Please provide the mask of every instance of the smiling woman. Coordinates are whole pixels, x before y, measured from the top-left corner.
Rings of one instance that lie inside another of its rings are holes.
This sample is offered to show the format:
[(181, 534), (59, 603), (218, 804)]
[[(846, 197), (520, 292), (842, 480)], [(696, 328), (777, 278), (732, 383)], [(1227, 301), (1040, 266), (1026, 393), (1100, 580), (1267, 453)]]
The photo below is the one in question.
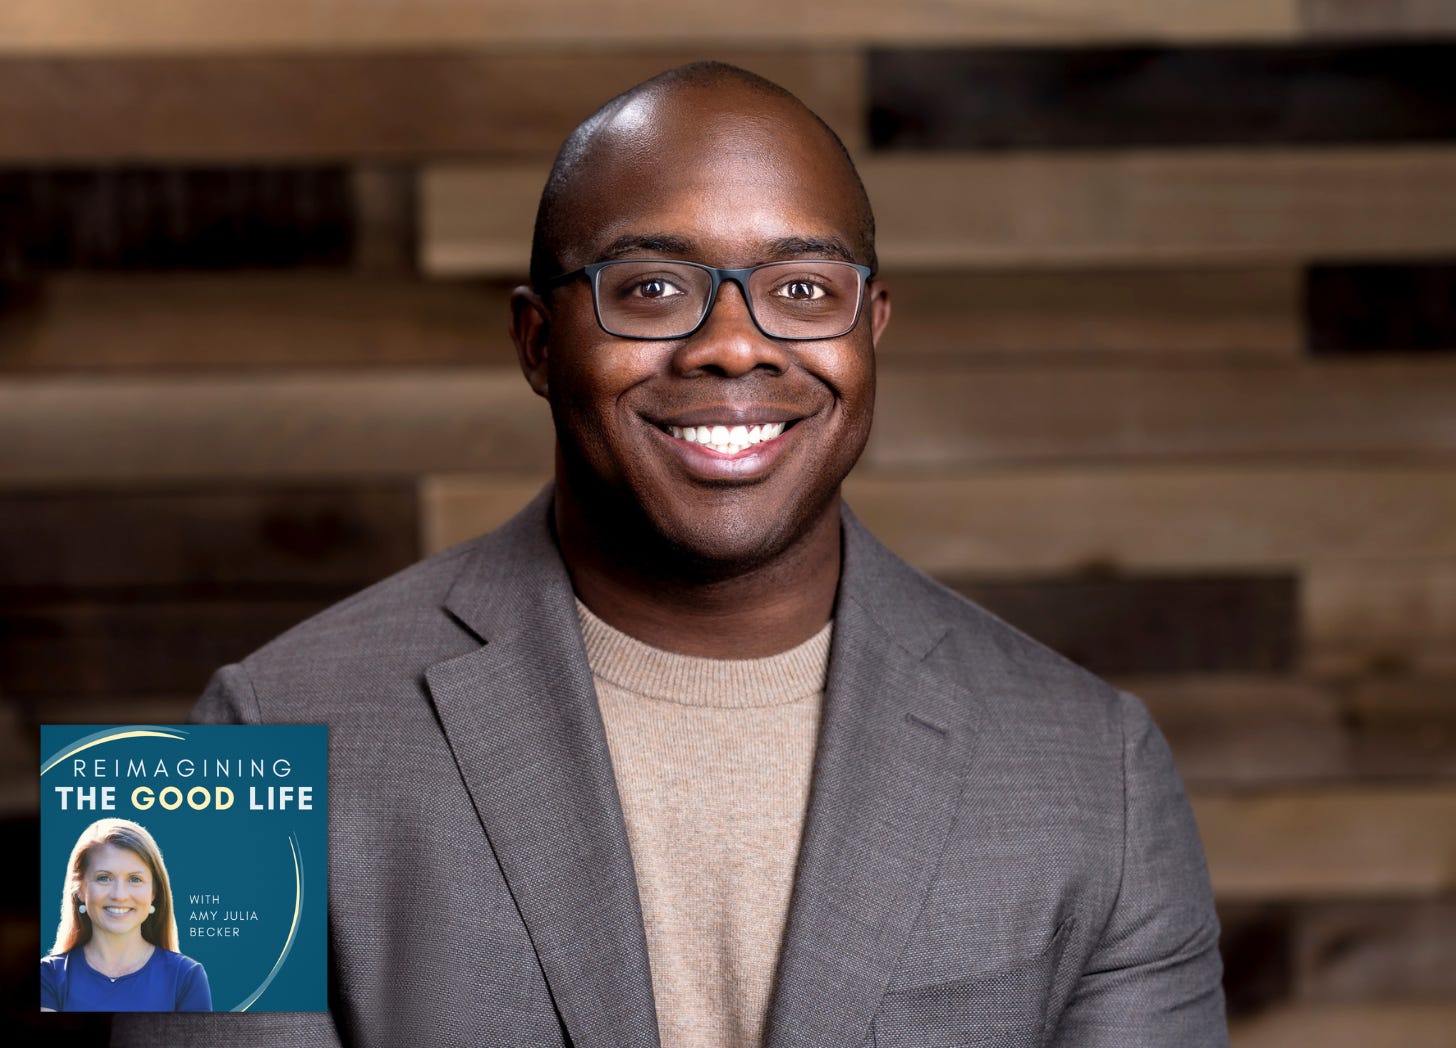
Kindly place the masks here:
[(61, 902), (59, 926), (51, 954), (41, 960), (41, 1011), (211, 1011), (210, 983), (201, 964), (179, 953), (169, 877), (158, 846), (146, 828), (128, 820), (110, 818), (94, 822), (82, 832), (72, 851)]

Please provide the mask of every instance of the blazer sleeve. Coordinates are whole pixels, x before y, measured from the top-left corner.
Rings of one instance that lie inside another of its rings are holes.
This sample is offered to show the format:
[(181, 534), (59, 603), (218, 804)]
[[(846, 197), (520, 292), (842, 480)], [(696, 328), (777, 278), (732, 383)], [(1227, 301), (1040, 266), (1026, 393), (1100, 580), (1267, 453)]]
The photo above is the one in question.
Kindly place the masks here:
[(1123, 860), (1117, 900), (1049, 1043), (1057, 1048), (1226, 1048), (1228, 1038), (1221, 981), (1222, 965), (1218, 950), (1219, 932), (1206, 863), (1190, 807), (1165, 740), (1138, 699), (1122, 694), (1124, 810)]
[[(331, 1012), (307, 1013), (261, 1013), (231, 1014), (184, 1012), (176, 1013), (117, 1013), (113, 1018), (111, 1033), (112, 1048), (155, 1048), (158, 1044), (181, 1048), (279, 1048), (280, 1044), (305, 1048), (341, 1048), (341, 1041)], [(244, 668), (232, 664), (217, 671), (188, 718), (195, 723), (258, 723), (261, 719), (257, 697)], [(226, 1008), (228, 1002), (211, 1002)]]

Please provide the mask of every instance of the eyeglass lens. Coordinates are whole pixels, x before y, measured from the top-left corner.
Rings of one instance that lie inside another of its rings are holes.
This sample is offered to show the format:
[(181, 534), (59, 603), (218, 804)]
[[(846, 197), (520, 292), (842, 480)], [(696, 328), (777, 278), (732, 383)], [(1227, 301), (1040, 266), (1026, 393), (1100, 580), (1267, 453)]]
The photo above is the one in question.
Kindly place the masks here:
[[(653, 338), (682, 337), (695, 329), (706, 313), (713, 280), (709, 270), (678, 262), (629, 260), (607, 264), (598, 272), (595, 290), (601, 323), (610, 332), (626, 337)], [(760, 328), (772, 338), (834, 338), (853, 328), (858, 311), (861, 288), (860, 274), (850, 265), (829, 261), (791, 261), (760, 266), (748, 277), (748, 304)]]

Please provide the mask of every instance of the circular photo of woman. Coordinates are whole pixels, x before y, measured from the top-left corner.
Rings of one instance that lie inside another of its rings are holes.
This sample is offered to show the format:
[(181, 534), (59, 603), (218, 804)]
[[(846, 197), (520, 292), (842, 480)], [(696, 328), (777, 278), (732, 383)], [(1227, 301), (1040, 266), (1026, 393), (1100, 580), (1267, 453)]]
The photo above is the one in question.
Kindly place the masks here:
[(203, 965), (178, 952), (171, 886), (161, 853), (151, 834), (137, 822), (109, 817), (93, 823), (82, 832), (73, 849), (62, 894), (57, 937), (49, 955), (41, 960), (41, 1011), (211, 1011), (211, 992)]

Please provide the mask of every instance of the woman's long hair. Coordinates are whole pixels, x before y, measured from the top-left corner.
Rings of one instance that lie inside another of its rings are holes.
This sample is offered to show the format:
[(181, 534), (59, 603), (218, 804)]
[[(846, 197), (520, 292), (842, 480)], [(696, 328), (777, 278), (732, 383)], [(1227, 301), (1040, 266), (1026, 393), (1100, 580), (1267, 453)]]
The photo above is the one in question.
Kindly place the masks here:
[(61, 955), (90, 941), (93, 931), (90, 915), (80, 912), (82, 889), (93, 849), (108, 844), (128, 850), (138, 856), (150, 869), (155, 893), (154, 911), (143, 921), (140, 930), (144, 939), (161, 948), (177, 952), (178, 939), (169, 878), (159, 847), (148, 831), (138, 823), (118, 818), (107, 818), (92, 823), (80, 835), (71, 853), (60, 909), (60, 920), (52, 954)]

